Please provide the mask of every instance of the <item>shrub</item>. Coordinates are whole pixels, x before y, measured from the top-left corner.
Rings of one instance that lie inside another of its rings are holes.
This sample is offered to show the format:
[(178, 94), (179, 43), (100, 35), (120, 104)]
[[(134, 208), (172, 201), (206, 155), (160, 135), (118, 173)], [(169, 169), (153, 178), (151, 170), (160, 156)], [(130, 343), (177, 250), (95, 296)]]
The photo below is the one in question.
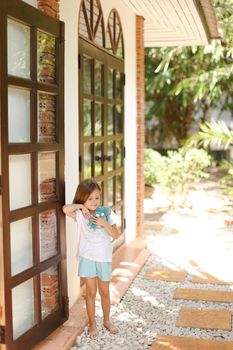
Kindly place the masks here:
[(165, 162), (164, 161), (163, 157), (156, 151), (155, 151), (152, 149), (145, 149), (144, 152), (144, 179), (145, 185), (149, 186), (153, 186), (157, 181), (158, 180), (157, 178), (158, 172), (161, 167), (161, 164), (159, 164)]
[(211, 157), (205, 150), (201, 149), (192, 148), (185, 150), (181, 148), (177, 151), (168, 151), (167, 156), (162, 156), (157, 152), (150, 149), (145, 150), (145, 167), (144, 171), (145, 177), (145, 183), (152, 185), (157, 182), (166, 192), (172, 195), (179, 194), (183, 194), (187, 193), (188, 185), (193, 182), (198, 182), (202, 178), (208, 177), (208, 174), (203, 170), (211, 164)]

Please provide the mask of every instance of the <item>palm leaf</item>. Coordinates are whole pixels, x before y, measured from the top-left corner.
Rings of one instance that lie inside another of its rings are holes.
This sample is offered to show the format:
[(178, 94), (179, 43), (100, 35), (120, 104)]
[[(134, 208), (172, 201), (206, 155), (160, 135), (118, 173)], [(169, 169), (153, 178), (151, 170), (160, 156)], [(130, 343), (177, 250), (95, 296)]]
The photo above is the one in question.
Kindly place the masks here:
[(184, 147), (186, 148), (195, 147), (202, 147), (207, 148), (211, 142), (215, 144), (219, 147), (224, 147), (224, 149), (226, 149), (231, 145), (233, 145), (233, 131), (228, 128), (226, 124), (222, 121), (219, 121), (215, 122), (206, 122), (200, 125), (200, 131), (197, 133), (188, 138), (184, 143)]

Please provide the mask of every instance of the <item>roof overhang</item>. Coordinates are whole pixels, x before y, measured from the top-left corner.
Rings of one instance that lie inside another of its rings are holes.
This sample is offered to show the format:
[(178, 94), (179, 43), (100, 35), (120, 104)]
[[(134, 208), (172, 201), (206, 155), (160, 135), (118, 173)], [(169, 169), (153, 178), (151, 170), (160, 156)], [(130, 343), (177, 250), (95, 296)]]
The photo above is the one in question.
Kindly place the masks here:
[(125, 4), (127, 6), (133, 10), (137, 15), (142, 16), (145, 20), (144, 33), (145, 47), (183, 46), (196, 45), (207, 45), (211, 39), (221, 37), (218, 31), (216, 15), (212, 0), (122, 0)]

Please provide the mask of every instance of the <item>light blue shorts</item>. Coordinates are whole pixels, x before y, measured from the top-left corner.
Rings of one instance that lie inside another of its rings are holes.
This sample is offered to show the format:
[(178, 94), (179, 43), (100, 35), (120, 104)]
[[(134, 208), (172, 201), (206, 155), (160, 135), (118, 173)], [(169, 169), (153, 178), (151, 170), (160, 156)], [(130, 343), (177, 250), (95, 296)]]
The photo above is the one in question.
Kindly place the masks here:
[(79, 265), (78, 274), (80, 277), (87, 278), (93, 278), (98, 277), (103, 281), (111, 281), (112, 263), (110, 262), (99, 262), (88, 259), (84, 257), (79, 257)]

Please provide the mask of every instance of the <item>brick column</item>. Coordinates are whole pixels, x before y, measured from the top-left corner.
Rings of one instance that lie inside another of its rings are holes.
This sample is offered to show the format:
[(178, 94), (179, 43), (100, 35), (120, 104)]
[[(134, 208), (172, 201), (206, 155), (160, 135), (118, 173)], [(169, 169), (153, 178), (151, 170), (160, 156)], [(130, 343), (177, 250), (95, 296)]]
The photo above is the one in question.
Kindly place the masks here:
[(37, 0), (38, 2), (38, 9), (39, 9), (49, 15), (56, 18), (59, 18), (59, 4), (60, 0)]
[(144, 86), (145, 80), (144, 76), (145, 72), (144, 63), (144, 18), (140, 16), (136, 16), (136, 71), (136, 75), (137, 83), (136, 81), (137, 89), (137, 234), (142, 236), (143, 232), (144, 210), (143, 206), (144, 196), (144, 176), (143, 172), (144, 168), (144, 132), (145, 134), (144, 127)]

